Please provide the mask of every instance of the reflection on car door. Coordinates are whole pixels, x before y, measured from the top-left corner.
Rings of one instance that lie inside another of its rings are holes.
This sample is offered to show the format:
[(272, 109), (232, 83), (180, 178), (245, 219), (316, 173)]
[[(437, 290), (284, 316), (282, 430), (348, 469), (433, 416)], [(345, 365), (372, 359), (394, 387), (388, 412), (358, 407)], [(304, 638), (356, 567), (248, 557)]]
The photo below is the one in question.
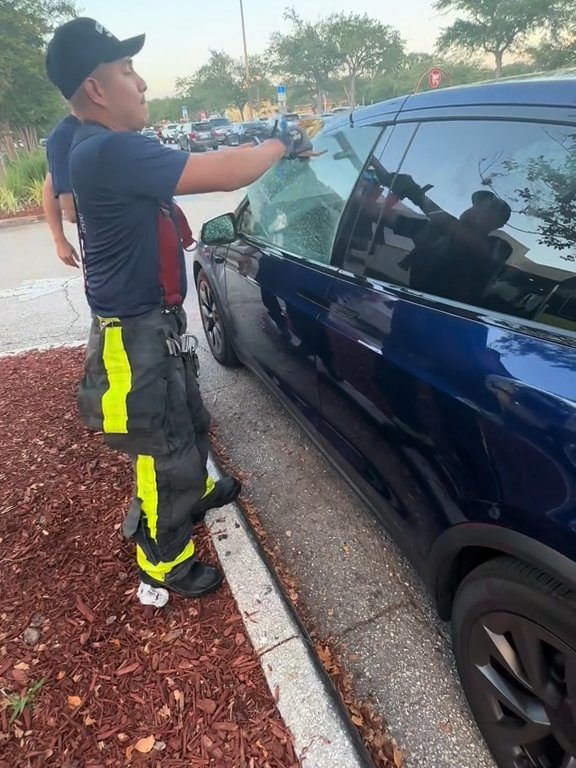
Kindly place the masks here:
[(226, 293), (228, 309), (231, 319), (234, 344), (241, 358), (276, 385), (313, 424), (317, 419), (319, 404), (315, 366), (316, 342), (316, 322), (320, 313), (326, 310), (320, 305), (327, 292), (331, 276), (302, 260), (287, 258), (280, 251), (242, 239), (232, 244), (228, 250), (226, 277)]

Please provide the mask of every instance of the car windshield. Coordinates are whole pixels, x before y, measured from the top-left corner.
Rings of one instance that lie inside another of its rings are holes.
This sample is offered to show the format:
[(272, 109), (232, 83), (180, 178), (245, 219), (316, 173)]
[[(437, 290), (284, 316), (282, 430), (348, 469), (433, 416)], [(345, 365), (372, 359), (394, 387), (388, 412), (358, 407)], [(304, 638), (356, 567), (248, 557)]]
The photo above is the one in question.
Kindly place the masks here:
[(177, 123), (175, 124), (168, 124), (166, 127), (167, 130), (174, 130), (179, 128), (179, 124)]
[(220, 127), (227, 126), (231, 124), (230, 122), (231, 121), (226, 118), (215, 118), (210, 121), (211, 125), (215, 127)]
[(194, 130), (201, 131), (210, 131), (212, 127), (211, 123), (207, 122), (197, 122), (199, 123), (194, 123), (193, 126)]

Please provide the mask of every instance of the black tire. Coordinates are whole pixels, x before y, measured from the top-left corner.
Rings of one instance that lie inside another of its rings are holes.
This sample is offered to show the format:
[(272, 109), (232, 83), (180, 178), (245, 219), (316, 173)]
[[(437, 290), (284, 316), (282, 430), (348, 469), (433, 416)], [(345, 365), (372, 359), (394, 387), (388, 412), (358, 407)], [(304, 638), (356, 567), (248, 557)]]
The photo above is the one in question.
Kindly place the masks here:
[(458, 669), (466, 695), (481, 731), (500, 768), (536, 768), (541, 765), (559, 767), (576, 765), (576, 593), (533, 567), (510, 557), (500, 557), (479, 566), (465, 578), (457, 591), (453, 608), (452, 625), (453, 645)]
[(223, 320), (223, 314), (220, 302), (216, 293), (213, 289), (205, 271), (201, 269), (198, 275), (196, 286), (201, 317), (205, 335), (210, 349), (215, 359), (222, 365), (226, 367), (234, 367), (240, 364), (232, 345), (231, 341)]

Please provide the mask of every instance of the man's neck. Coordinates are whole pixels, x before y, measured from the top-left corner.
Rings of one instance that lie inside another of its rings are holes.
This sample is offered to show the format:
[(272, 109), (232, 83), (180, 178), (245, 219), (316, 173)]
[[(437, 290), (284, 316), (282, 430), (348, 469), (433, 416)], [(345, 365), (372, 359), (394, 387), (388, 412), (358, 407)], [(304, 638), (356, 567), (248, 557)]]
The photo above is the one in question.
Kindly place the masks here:
[(82, 111), (82, 114), (78, 114), (79, 119), (84, 123), (90, 123), (100, 125), (112, 131), (130, 131), (132, 129), (115, 121), (111, 116), (101, 113), (97, 114), (96, 111), (90, 110)]

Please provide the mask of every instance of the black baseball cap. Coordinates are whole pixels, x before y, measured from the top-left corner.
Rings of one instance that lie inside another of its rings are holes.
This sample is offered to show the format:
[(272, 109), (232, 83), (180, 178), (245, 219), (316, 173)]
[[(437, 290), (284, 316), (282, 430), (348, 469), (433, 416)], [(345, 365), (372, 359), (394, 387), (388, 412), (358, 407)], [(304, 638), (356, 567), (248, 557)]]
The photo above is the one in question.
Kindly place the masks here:
[(115, 61), (136, 55), (143, 47), (145, 39), (144, 34), (120, 41), (98, 22), (91, 18), (79, 17), (58, 27), (47, 48), (46, 68), (49, 79), (56, 85), (66, 99), (70, 99), (86, 78), (101, 64)]
[(508, 222), (512, 212), (510, 206), (493, 192), (489, 190), (478, 190), (472, 194), (472, 204), (474, 207), (479, 206), (485, 206), (493, 210), (498, 219), (502, 221), (502, 225)]

